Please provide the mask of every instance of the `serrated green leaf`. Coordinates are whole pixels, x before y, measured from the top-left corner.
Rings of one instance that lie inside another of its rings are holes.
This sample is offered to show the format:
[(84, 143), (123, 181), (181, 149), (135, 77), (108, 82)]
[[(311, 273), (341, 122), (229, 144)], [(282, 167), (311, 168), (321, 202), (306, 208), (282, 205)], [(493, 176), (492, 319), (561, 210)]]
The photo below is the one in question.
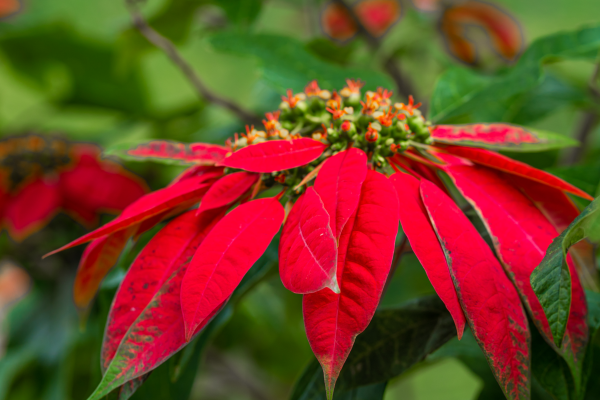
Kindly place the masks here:
[[(436, 296), (422, 298), (398, 309), (386, 309), (377, 311), (368, 328), (358, 337), (337, 381), (334, 399), (346, 399), (352, 391), (385, 382), (409, 369), (456, 335), (456, 330), (451, 317), (441, 300)], [(307, 368), (293, 390), (291, 400), (321, 400), (326, 398), (323, 374), (318, 362), (314, 360)]]
[(301, 42), (290, 37), (267, 34), (239, 34), (230, 32), (215, 34), (208, 39), (215, 50), (245, 56), (252, 56), (258, 58), (262, 64), (264, 71), (263, 77), (276, 88), (279, 92), (284, 93), (287, 88), (296, 91), (302, 91), (308, 82), (316, 79), (322, 89), (334, 89), (344, 87), (346, 78), (359, 79), (365, 82), (365, 88), (374, 89), (380, 86), (389, 88), (393, 87), (393, 83), (384, 75), (376, 71), (353, 68), (346, 68), (328, 63), (315, 57), (307, 51)]
[(593, 241), (598, 241), (600, 237), (600, 198), (597, 198), (587, 207), (583, 211), (552, 243), (548, 248), (544, 257), (541, 262), (535, 269), (530, 278), (533, 289), (541, 304), (550, 324), (555, 343), (560, 347), (566, 327), (570, 308), (571, 290), (571, 281), (566, 259), (566, 254), (571, 246), (586, 237)]
[(506, 121), (510, 113), (511, 103), (515, 97), (536, 87), (542, 77), (542, 64), (567, 59), (594, 59), (600, 47), (600, 25), (594, 25), (572, 31), (553, 34), (539, 39), (529, 46), (516, 65), (507, 71), (494, 77), (487, 77), (463, 68), (450, 70), (440, 77), (434, 91), (430, 118), (436, 123), (493, 122)]

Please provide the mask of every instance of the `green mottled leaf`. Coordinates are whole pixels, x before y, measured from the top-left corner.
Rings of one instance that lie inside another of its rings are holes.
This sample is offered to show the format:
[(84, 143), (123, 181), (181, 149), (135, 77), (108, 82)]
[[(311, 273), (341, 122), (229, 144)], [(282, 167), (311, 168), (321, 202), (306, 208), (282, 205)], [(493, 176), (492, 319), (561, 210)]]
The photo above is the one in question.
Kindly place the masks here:
[(600, 237), (600, 198), (597, 198), (575, 219), (563, 233), (552, 242), (540, 264), (536, 267), (530, 278), (533, 289), (541, 303), (550, 325), (555, 342), (560, 348), (566, 327), (570, 308), (571, 290), (571, 281), (566, 259), (567, 250), (574, 244), (586, 237), (593, 241), (598, 241)]
[(322, 89), (331, 89), (343, 87), (347, 78), (360, 79), (365, 82), (367, 89), (374, 89), (379, 86), (386, 87), (393, 87), (393, 83), (384, 75), (376, 71), (353, 68), (345, 68), (328, 63), (315, 57), (307, 51), (301, 42), (293, 38), (268, 34), (253, 34), (219, 33), (209, 38), (211, 45), (218, 51), (254, 57), (258, 58), (262, 64), (264, 72), (263, 77), (282, 93), (287, 89), (298, 91), (303, 90), (307, 83), (316, 79)]
[[(375, 387), (377, 383), (384, 383), (391, 378), (404, 372), (427, 356), (456, 335), (456, 331), (452, 318), (439, 298), (435, 296), (422, 298), (403, 307), (395, 309), (386, 309), (377, 311), (368, 328), (358, 337), (337, 381), (334, 399), (352, 399), (349, 394), (359, 388)], [(325, 399), (324, 373), (315, 359), (306, 369), (293, 390), (290, 400), (318, 400)], [(372, 398), (370, 397), (354, 397), (358, 398)]]
[(494, 77), (487, 77), (463, 68), (452, 69), (440, 77), (436, 86), (431, 103), (431, 119), (437, 123), (493, 122), (506, 121), (510, 114), (511, 104), (515, 97), (537, 87), (542, 77), (542, 65), (554, 61), (569, 59), (594, 59), (600, 46), (600, 25), (594, 25), (572, 31), (553, 34), (539, 39), (530, 45), (515, 66), (503, 73)]

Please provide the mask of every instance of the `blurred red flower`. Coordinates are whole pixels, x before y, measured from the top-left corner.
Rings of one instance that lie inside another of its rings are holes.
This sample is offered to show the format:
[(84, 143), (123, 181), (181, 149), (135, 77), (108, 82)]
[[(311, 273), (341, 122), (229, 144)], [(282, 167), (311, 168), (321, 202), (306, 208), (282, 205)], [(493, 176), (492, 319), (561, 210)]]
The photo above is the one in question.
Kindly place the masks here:
[(117, 213), (147, 192), (147, 187), (143, 181), (114, 162), (100, 159), (100, 149), (95, 145), (79, 143), (70, 143), (62, 139), (31, 134), (29, 135), (13, 137), (0, 141), (0, 223), (14, 239), (20, 241), (44, 226), (60, 211), (64, 211), (86, 227), (90, 228), (97, 224), (99, 214), (104, 212)]
[(20, 10), (21, 6), (20, 7), (20, 2), (17, 0), (0, 0), (0, 18), (2, 18), (13, 14)]

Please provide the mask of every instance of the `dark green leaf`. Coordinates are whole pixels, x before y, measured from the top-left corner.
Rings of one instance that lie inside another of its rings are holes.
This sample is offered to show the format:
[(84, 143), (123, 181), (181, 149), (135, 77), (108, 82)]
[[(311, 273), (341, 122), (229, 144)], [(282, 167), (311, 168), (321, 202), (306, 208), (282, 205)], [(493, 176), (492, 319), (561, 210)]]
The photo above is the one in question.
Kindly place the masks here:
[(237, 26), (247, 26), (253, 23), (259, 15), (262, 7), (262, 0), (220, 0), (215, 3), (224, 10), (229, 20)]
[[(385, 382), (409, 369), (456, 335), (456, 330), (453, 322), (443, 303), (435, 296), (420, 299), (401, 308), (378, 310), (368, 328), (358, 337), (337, 381), (334, 399), (345, 399), (348, 394), (358, 388)], [(292, 400), (310, 400), (325, 399), (325, 391), (323, 373), (318, 363), (315, 359), (307, 368), (296, 385), (291, 397)]]
[(439, 79), (432, 99), (431, 118), (437, 123), (478, 122), (495, 122), (507, 120), (508, 116), (507, 111), (515, 97), (536, 87), (539, 83), (542, 76), (542, 65), (549, 62), (567, 59), (595, 59), (597, 51), (600, 47), (600, 25), (595, 25), (572, 31), (555, 34), (538, 39), (527, 49), (515, 66), (503, 74), (493, 77), (483, 76), (464, 68), (451, 70), (447, 72)]
[(586, 237), (593, 241), (600, 239), (600, 198), (597, 198), (578, 216), (560, 236), (556, 238), (548, 248), (543, 259), (533, 272), (530, 279), (533, 289), (541, 303), (550, 325), (555, 342), (560, 348), (566, 327), (570, 308), (571, 290), (571, 281), (568, 267), (566, 263), (566, 255), (569, 248), (574, 244)]
[(373, 71), (354, 68), (345, 68), (325, 62), (311, 55), (298, 40), (288, 37), (266, 34), (248, 34), (223, 33), (212, 36), (209, 40), (213, 47), (218, 51), (257, 57), (263, 65), (264, 73), (264, 79), (270, 83), (283, 94), (286, 89), (302, 91), (308, 82), (316, 79), (322, 89), (332, 89), (344, 87), (346, 78), (360, 79), (366, 83), (365, 88), (374, 89), (380, 86), (389, 88), (393, 87), (392, 82), (383, 74)]

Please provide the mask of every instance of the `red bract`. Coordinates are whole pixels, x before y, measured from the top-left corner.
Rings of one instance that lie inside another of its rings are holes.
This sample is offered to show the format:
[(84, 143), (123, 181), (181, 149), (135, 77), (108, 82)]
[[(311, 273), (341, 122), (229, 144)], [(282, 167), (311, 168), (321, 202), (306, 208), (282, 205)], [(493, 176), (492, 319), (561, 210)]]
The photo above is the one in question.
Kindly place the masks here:
[(517, 293), (490, 249), (467, 218), (445, 193), (429, 182), (423, 181), (421, 185), (422, 198), (441, 242), (463, 308), (475, 337), (480, 344), (497, 380), (508, 399), (530, 399), (530, 335), (526, 316)]
[[(549, 243), (580, 213), (565, 193), (588, 197), (585, 193), (558, 178), (480, 147), (524, 149), (570, 144), (526, 128), (502, 124), (451, 126), (429, 126), (414, 101), (392, 104), (389, 91), (380, 89), (360, 97), (361, 82), (350, 81), (335, 97), (312, 81), (303, 94), (289, 92), (279, 111), (266, 115), (264, 132), (249, 127), (243, 138), (234, 140), (231, 153), (217, 166), (192, 166), (169, 185), (134, 202), (117, 219), (63, 248), (94, 240), (83, 258), (75, 287), (79, 306), (87, 305), (127, 239), (146, 231), (162, 220), (184, 213), (161, 230), (139, 255), (124, 280), (111, 309), (103, 351), (104, 379), (91, 399), (98, 399), (125, 383), (124, 395), (143, 383), (143, 377), (191, 339), (219, 311), (277, 233), (285, 215), (281, 200), (291, 209), (284, 224), (279, 247), (281, 280), (286, 288), (303, 295), (303, 312), (308, 340), (324, 371), (328, 399), (332, 398), (334, 386), (356, 338), (367, 327), (379, 303), (391, 266), (399, 222), (434, 288), (453, 317), (459, 338), (468, 322), (507, 398), (527, 399), (530, 392), (530, 333), (524, 309), (528, 311), (536, 327), (571, 369), (576, 385), (581, 382), (581, 365), (588, 340), (585, 297), (575, 266), (586, 271), (585, 261), (594, 257), (590, 246), (580, 245), (568, 260), (572, 276), (572, 301), (566, 332), (560, 349), (553, 345), (551, 326), (532, 290), (528, 276), (542, 258)], [(483, 220), (502, 264), (447, 193), (455, 193), (451, 184), (438, 176), (438, 172), (445, 172)], [(254, 199), (265, 190), (281, 192), (275, 197)], [(344, 115), (333, 116), (326, 109), (344, 110)], [(315, 124), (316, 119), (329, 118), (326, 125)], [(200, 201), (199, 210), (185, 211)], [(350, 108), (362, 101), (365, 107)], [(384, 116), (385, 126), (376, 122)]]
[(88, 228), (97, 224), (99, 213), (117, 213), (148, 191), (144, 182), (112, 161), (99, 159), (100, 151), (96, 146), (85, 144), (73, 144), (61, 139), (34, 135), (28, 135), (6, 139), (0, 142), (0, 215), (3, 227), (7, 229), (12, 237), (17, 240), (22, 240), (45, 225), (58, 211), (64, 211)]
[(327, 288), (315, 293), (304, 296), (303, 311), (307, 336), (312, 349), (323, 368), (328, 398), (331, 398), (337, 378), (358, 334), (365, 330), (375, 312), (381, 296), (383, 287), (389, 272), (394, 251), (394, 245), (398, 224), (398, 200), (393, 185), (385, 176), (375, 171), (369, 171), (361, 189), (359, 204), (353, 216), (345, 226), (339, 239), (337, 277), (341, 291), (338, 295)]
[(126, 154), (135, 158), (153, 160), (153, 159), (162, 160), (171, 160), (186, 164), (214, 165), (224, 159), (229, 150), (223, 146), (200, 143), (195, 143), (188, 145), (183, 145), (182, 143), (167, 141), (151, 141), (127, 150)]
[(284, 286), (290, 291), (303, 294), (312, 293), (327, 287), (336, 293), (340, 292), (336, 277), (337, 255), (337, 242), (331, 230), (329, 215), (325, 209), (321, 199), (312, 186), (302, 198), (297, 201), (290, 214), (280, 241), (280, 275)]
[(182, 284), (181, 295), (181, 305), (185, 323), (186, 339), (190, 340), (197, 327), (201, 325), (214, 309), (228, 298), (246, 273), (265, 250), (279, 229), (284, 218), (284, 210), (277, 198), (259, 199), (239, 206), (218, 223), (199, 248), (191, 262)]
[(259, 143), (246, 147), (235, 152), (223, 160), (221, 164), (226, 167), (243, 169), (247, 171), (268, 173), (290, 169), (305, 165), (316, 159), (322, 154), (326, 147), (322, 142), (308, 138), (301, 138), (293, 140), (278, 140)]
[(391, 179), (397, 190), (400, 208), (399, 209), (400, 222), (415, 254), (424, 268), (433, 287), (452, 315), (456, 326), (459, 339), (461, 338), (467, 321), (462, 310), (453, 284), (450, 278), (450, 274), (444, 253), (438, 241), (421, 198), (419, 180), (407, 174), (401, 173), (395, 173)]

